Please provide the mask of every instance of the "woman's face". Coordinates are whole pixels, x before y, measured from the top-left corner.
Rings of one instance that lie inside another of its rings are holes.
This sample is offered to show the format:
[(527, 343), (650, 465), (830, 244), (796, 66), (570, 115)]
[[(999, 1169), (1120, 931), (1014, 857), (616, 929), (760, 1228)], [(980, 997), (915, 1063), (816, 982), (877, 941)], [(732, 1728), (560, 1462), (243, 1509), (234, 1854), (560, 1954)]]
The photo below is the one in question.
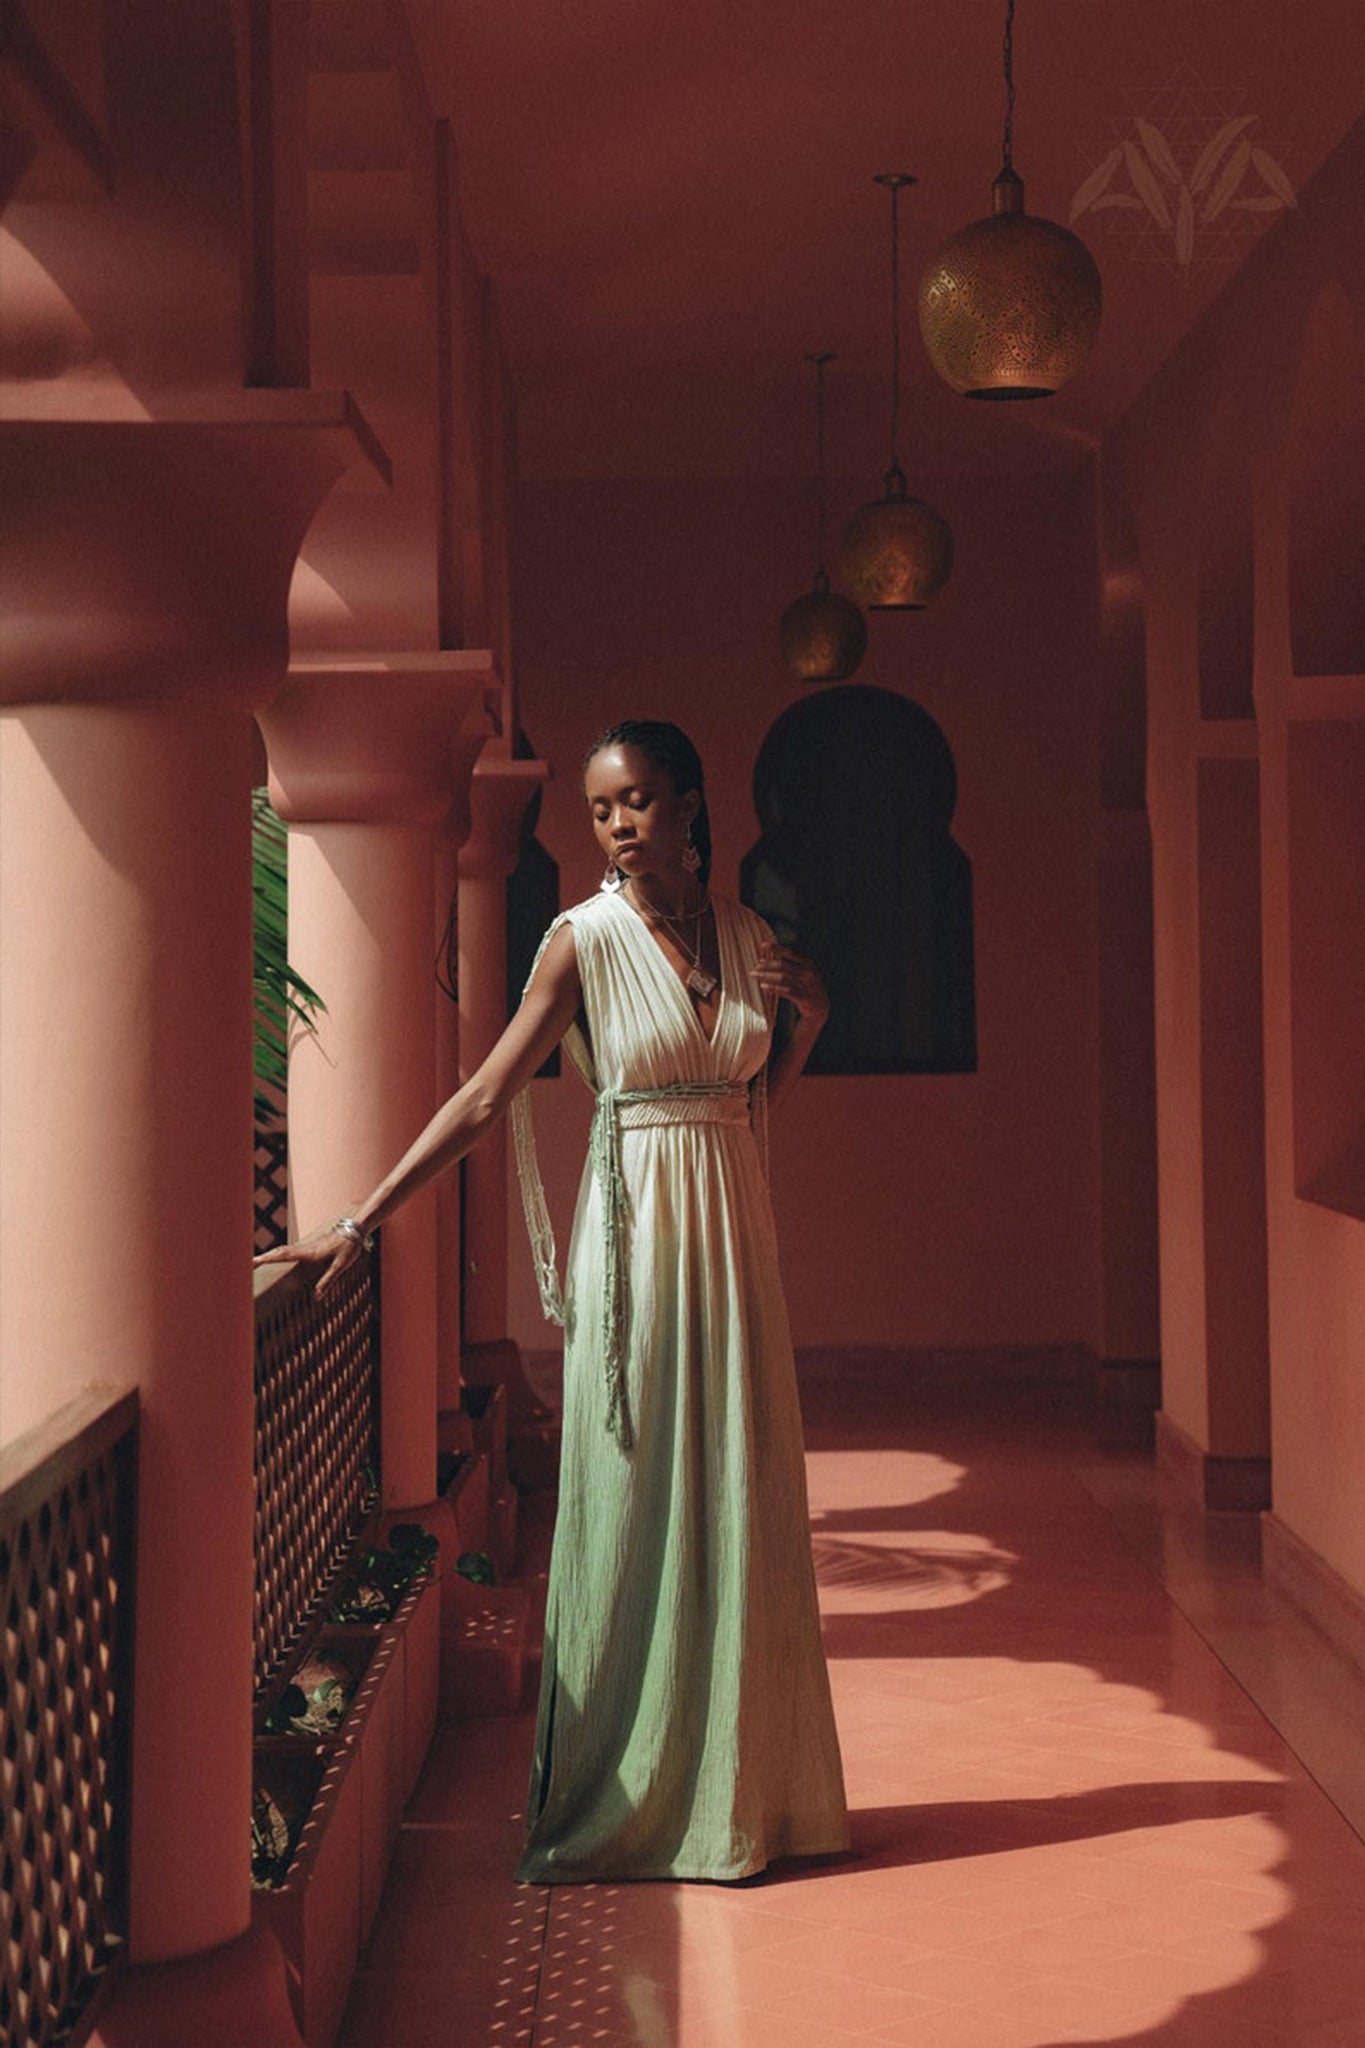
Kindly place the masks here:
[(586, 766), (584, 786), (595, 835), (602, 850), (627, 878), (649, 875), (677, 876), (682, 870), (682, 858), (689, 827), (700, 805), (698, 791), (677, 792), (667, 770), (656, 767), (638, 747), (612, 744), (594, 753)]

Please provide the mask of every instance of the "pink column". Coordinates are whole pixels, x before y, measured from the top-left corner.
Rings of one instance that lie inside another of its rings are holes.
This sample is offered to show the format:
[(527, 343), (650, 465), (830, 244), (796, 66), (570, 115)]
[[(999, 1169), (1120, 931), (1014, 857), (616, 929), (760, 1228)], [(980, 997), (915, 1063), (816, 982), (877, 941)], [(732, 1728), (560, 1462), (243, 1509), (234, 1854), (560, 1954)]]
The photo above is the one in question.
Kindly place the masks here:
[(258, 394), (222, 423), (9, 421), (0, 448), (6, 530), (0, 768), (4, 1162), (0, 1190), (0, 1398), (6, 1435), (21, 1433), (85, 1388), (138, 1386), (141, 1399), (131, 1821), (130, 1961), (126, 1972), (99, 2039), (295, 2042), (278, 1951), (251, 1935), (246, 1831), (251, 1783), (253, 1504), (250, 715), (283, 673), (289, 570), (311, 514), (356, 445), (342, 409), (313, 395)]
[[(458, 991), (458, 951), (446, 962), (453, 921), (458, 926), (459, 858), (471, 828), (471, 779), (476, 760), (492, 732), (499, 692), (491, 686), (465, 719), (455, 751), (453, 770), (454, 803), (436, 842), (435, 948)], [(437, 1349), (438, 1407), (442, 1414), (459, 1410), (463, 1382), (461, 1361), (462, 1282), (460, 1176), (452, 1173), (437, 1184)], [(460, 1085), (460, 1015), (457, 1003), (442, 989), (436, 994), (435, 1089), (438, 1101), (448, 1098)]]
[[(460, 856), (459, 939), (462, 1079), (473, 1073), (489, 1052), (507, 1021), (506, 881), (517, 865), (520, 829), (529, 801), (548, 773), (545, 762), (485, 754), (478, 763), (471, 782), (472, 828)], [(468, 1158), (465, 1185), (464, 1335), (468, 1346), (507, 1342), (507, 1139), (502, 1125)]]
[[(380, 1181), (435, 1109), (434, 873), (437, 831), (451, 810), (453, 767), (461, 725), (488, 678), (486, 655), (454, 652), (296, 661), (287, 687), (261, 719), (270, 757), (272, 802), (290, 824), (290, 949), (292, 963), (328, 1005), (316, 1038), (301, 1035), (292, 1050), (289, 1087), (290, 1165), (295, 1227), (305, 1235), (355, 1204)], [(382, 1271), (382, 1422), (384, 1506), (390, 1510), (427, 1507), (435, 1494), (437, 1386), (436, 1190), (428, 1187), (384, 1226)]]

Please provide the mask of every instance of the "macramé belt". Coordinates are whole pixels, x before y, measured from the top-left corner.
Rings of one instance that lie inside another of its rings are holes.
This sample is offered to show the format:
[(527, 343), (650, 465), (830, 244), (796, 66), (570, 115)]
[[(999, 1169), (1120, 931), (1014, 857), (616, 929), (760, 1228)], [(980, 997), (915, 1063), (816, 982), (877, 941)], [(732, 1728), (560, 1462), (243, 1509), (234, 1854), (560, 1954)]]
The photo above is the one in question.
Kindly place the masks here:
[[(692, 1124), (748, 1125), (751, 1120), (750, 1087), (746, 1082), (679, 1082), (652, 1090), (601, 1090), (597, 1095), (588, 1154), (602, 1194), (604, 1229), (603, 1350), (608, 1399), (607, 1425), (627, 1450), (633, 1441), (625, 1388), (625, 1276), (622, 1243), (627, 1208), (619, 1138), (625, 1130)], [(512, 1117), (516, 1158), (544, 1314), (561, 1327), (565, 1320), (565, 1305), (557, 1271), (556, 1250), (535, 1151), (528, 1090), (523, 1090), (513, 1102)]]
[(618, 1131), (679, 1125), (714, 1123), (745, 1125), (750, 1122), (749, 1091), (746, 1083), (677, 1083), (659, 1090), (604, 1092), (597, 1097), (597, 1116), (613, 1116)]

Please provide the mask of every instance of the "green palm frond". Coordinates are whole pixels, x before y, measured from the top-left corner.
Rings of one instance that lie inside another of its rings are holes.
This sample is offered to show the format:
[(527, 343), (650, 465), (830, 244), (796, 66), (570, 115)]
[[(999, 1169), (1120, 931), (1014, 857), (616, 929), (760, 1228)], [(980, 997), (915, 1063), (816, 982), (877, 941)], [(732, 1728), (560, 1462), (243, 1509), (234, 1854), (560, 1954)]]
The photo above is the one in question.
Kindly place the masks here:
[(290, 967), (287, 957), (287, 829), (270, 806), (265, 788), (252, 791), (252, 828), (254, 943), (253, 978), (254, 1002), (253, 1064), (256, 1087), (255, 1104), (258, 1121), (272, 1122), (277, 1110), (267, 1090), (283, 1090), (286, 1081), (288, 1040), (291, 1023), (315, 1032), (317, 1015), (327, 1008), (321, 997)]

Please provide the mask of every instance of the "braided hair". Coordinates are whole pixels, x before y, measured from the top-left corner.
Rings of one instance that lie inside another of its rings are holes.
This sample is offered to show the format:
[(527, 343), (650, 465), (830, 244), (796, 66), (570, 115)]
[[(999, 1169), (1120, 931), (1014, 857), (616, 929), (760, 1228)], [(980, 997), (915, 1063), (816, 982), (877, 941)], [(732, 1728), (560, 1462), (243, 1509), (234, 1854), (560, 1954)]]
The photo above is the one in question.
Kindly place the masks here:
[(608, 747), (631, 747), (643, 753), (655, 769), (668, 774), (677, 796), (695, 790), (701, 801), (691, 828), (693, 842), (700, 858), (698, 877), (704, 886), (709, 880), (712, 856), (711, 830), (704, 788), (704, 774), (699, 754), (689, 737), (677, 726), (666, 721), (626, 720), (607, 728), (588, 749), (583, 760), (583, 772), (598, 753)]

